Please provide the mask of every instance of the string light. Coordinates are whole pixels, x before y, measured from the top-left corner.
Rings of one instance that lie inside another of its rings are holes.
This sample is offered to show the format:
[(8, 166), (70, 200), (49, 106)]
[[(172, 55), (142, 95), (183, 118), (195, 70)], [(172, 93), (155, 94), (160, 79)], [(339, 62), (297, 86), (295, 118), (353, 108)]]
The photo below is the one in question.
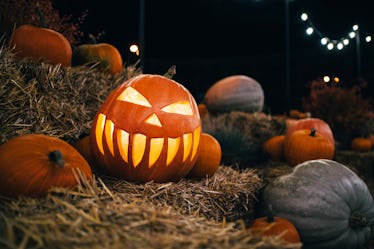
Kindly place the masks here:
[[(307, 13), (302, 13), (300, 17), (303, 22), (307, 23), (307, 27), (305, 31), (307, 35), (317, 34), (320, 38), (320, 42), (324, 47), (325, 45), (328, 50), (341, 50), (345, 48), (350, 42), (350, 40), (354, 39), (358, 34), (359, 30), (359, 26), (356, 24), (352, 26), (352, 30), (351, 30), (344, 36), (339, 39), (332, 39), (327, 36), (323, 35), (319, 30), (312, 22), (309, 17)], [(368, 34), (365, 38), (365, 42), (370, 42), (373, 38), (369, 35)]]

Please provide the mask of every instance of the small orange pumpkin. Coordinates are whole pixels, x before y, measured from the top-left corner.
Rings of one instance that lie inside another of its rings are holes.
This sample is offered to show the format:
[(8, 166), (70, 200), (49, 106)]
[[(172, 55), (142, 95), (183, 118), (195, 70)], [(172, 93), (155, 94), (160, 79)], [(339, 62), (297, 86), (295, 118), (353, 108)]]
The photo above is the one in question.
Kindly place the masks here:
[(17, 58), (32, 58), (40, 60), (45, 61), (52, 64), (61, 64), (65, 66), (70, 66), (72, 57), (72, 50), (70, 42), (66, 38), (65, 36), (58, 32), (51, 29), (39, 27), (34, 26), (25, 24), (20, 26), (13, 32), (9, 42), (9, 47), (14, 47), (16, 54)]
[(293, 132), (290, 136), (288, 140), (285, 140), (284, 147), (284, 154), (287, 161), (291, 166), (294, 166), (305, 161), (316, 159), (328, 159), (332, 160), (334, 153), (334, 148), (329, 139), (321, 134), (316, 129), (312, 128), (313, 129), (303, 129)]
[(200, 140), (200, 151), (195, 164), (187, 176), (191, 178), (199, 179), (207, 176), (212, 177), (219, 167), (221, 161), (222, 153), (220, 144), (216, 138), (209, 134), (202, 132)]
[(94, 158), (91, 151), (90, 143), (90, 139), (89, 135), (80, 139), (76, 142), (71, 145), (85, 158), (88, 163), (92, 166), (94, 165)]
[(280, 162), (284, 160), (284, 145), (285, 135), (276, 135), (266, 140), (263, 144), (263, 149), (268, 156), (274, 161)]
[(284, 218), (277, 216), (273, 216), (270, 205), (267, 216), (257, 218), (250, 224), (249, 230), (253, 232), (253, 234), (267, 237), (274, 236), (279, 236), (279, 238), (287, 242), (292, 243), (301, 243), (300, 236), (295, 226), (288, 220)]
[(372, 140), (371, 142), (370, 138), (358, 137), (354, 138), (353, 138), (351, 142), (351, 149), (358, 152), (366, 152), (370, 151), (373, 145), (372, 144)]
[(123, 67), (123, 62), (122, 57), (118, 49), (114, 46), (108, 43), (100, 43), (96, 44), (84, 44), (77, 47), (74, 51), (72, 57), (72, 65), (75, 66), (87, 64), (93, 63), (92, 64), (98, 63), (97, 68), (104, 71), (112, 74), (116, 74), (122, 71)]
[(38, 134), (30, 134), (12, 138), (0, 146), (0, 195), (14, 197), (22, 195), (27, 196), (39, 196), (47, 193), (51, 187), (75, 187), (78, 183), (76, 177), (78, 169), (87, 179), (92, 179), (92, 171), (86, 160), (68, 143), (58, 138), (46, 135)]
[(204, 103), (200, 103), (197, 105), (199, 113), (201, 118), (205, 118), (204, 117), (209, 114), (208, 111), (207, 107)]

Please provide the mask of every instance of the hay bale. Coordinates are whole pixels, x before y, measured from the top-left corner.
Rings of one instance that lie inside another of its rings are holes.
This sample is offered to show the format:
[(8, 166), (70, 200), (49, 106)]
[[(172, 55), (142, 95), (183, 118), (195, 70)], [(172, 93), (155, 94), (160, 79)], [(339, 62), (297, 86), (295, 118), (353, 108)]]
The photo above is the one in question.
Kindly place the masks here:
[(125, 67), (121, 73), (115, 76), (100, 72), (94, 68), (85, 66), (75, 67), (63, 67), (59, 65), (53, 65), (25, 59), (19, 60), (14, 58), (14, 51), (3, 44), (0, 51), (0, 144), (14, 136), (32, 133), (39, 133), (56, 136), (69, 142), (76, 141), (83, 134), (89, 133), (93, 118), (100, 105), (114, 88), (132, 76), (140, 74), (140, 70), (133, 66)]
[[(195, 195), (203, 195), (202, 202), (206, 198), (217, 197), (220, 193), (226, 197), (231, 194), (235, 196), (235, 193), (223, 193), (224, 189), (217, 188), (219, 179), (216, 178), (190, 183), (190, 187), (195, 188), (191, 193), (185, 189), (187, 180), (177, 183), (166, 185), (151, 183), (144, 185), (136, 185), (115, 179), (99, 179), (90, 184), (85, 181), (77, 188), (72, 190), (55, 188), (46, 197), (38, 198), (3, 199), (0, 203), (0, 247), (19, 248), (52, 248), (59, 249), (82, 248), (128, 248), (132, 249), (145, 248), (222, 248), (239, 249), (244, 248), (263, 249), (301, 248), (300, 244), (286, 244), (277, 237), (257, 237), (250, 232), (242, 221), (228, 222), (224, 219), (220, 222), (200, 215), (200, 210), (183, 210), (165, 204), (172, 202), (179, 206), (178, 201), (202, 206), (214, 200), (210, 199), (204, 204), (194, 203)], [(233, 172), (227, 168), (218, 178)], [(242, 185), (241, 183), (227, 182), (226, 185)], [(227, 202), (223, 201), (221, 205), (224, 209)], [(179, 194), (184, 200), (175, 197)], [(248, 175), (247, 171), (240, 180)], [(232, 186), (225, 186), (231, 190)], [(177, 193), (178, 190), (185, 193)]]
[(252, 114), (234, 111), (236, 112), (225, 113), (214, 116), (212, 115), (208, 115), (202, 119), (202, 123), (203, 131), (212, 134), (219, 141), (222, 148), (222, 160), (224, 164), (229, 165), (237, 164), (242, 168), (246, 168), (266, 162), (269, 156), (263, 151), (262, 146), (263, 142), (273, 136), (283, 134), (286, 128), (286, 125), (284, 120), (277, 119), (263, 113), (252, 113)]

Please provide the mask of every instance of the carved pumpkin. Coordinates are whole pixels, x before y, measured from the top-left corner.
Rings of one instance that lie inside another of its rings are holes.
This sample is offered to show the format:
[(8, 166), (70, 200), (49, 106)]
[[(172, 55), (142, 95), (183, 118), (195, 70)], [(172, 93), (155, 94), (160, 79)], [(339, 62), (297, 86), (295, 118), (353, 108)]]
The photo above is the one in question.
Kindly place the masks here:
[(274, 215), (285, 218), (294, 224), (300, 236), (303, 245), (303, 249), (329, 249), (333, 248), (346, 249), (364, 248), (363, 246), (371, 237), (371, 228), (374, 223), (374, 204), (372, 196), (365, 182), (347, 167), (335, 161), (322, 159), (305, 162), (296, 166), (290, 174), (281, 176), (273, 180), (264, 188), (263, 197), (263, 205), (266, 207), (271, 204)]
[(297, 130), (304, 129), (312, 129), (312, 128), (316, 129), (319, 133), (328, 138), (335, 150), (335, 142), (334, 138), (333, 133), (330, 127), (326, 122), (321, 119), (315, 118), (305, 118), (303, 119), (295, 120), (291, 122), (287, 122), (287, 130), (285, 136), (285, 141), (286, 143), (292, 133)]
[(33, 25), (22, 25), (13, 32), (9, 42), (9, 46), (15, 48), (16, 56), (19, 58), (33, 58), (39, 60), (45, 61), (52, 64), (61, 64), (65, 66), (71, 66), (72, 52), (71, 46), (68, 40), (60, 33), (51, 29), (32, 26)]
[(72, 57), (72, 65), (75, 66), (92, 63), (93, 64), (98, 63), (97, 68), (104, 71), (108, 72), (112, 74), (116, 74), (122, 71), (123, 65), (122, 57), (120, 53), (116, 47), (110, 44), (106, 43), (100, 43), (96, 44), (84, 44), (77, 47), (74, 51)]
[(28, 196), (38, 196), (47, 193), (50, 188), (54, 186), (59, 187), (72, 187), (76, 186), (78, 182), (74, 175), (78, 176), (78, 170), (88, 179), (92, 178), (92, 174), (91, 169), (86, 160), (70, 145), (61, 139), (46, 135), (38, 134), (30, 134), (12, 138), (0, 146), (0, 194), (13, 197), (21, 195)]
[(152, 180), (157, 182), (176, 181), (186, 176), (193, 166), (197, 158), (201, 133), (201, 123), (196, 102), (188, 90), (177, 82), (164, 76), (143, 74), (130, 79), (115, 89), (109, 96), (98, 111), (94, 120), (91, 135), (92, 152), (98, 163), (110, 174), (131, 181), (145, 182)]
[(250, 224), (249, 229), (253, 234), (268, 237), (272, 236), (273, 237), (277, 237), (287, 242), (292, 243), (300, 243), (300, 237), (298, 232), (295, 226), (288, 220), (284, 218), (273, 215), (271, 205), (270, 205), (266, 216), (261, 217), (254, 219), (252, 223)]
[(263, 145), (263, 149), (268, 156), (269, 156), (271, 160), (279, 162), (284, 161), (284, 145), (285, 135), (276, 135), (264, 141)]
[(284, 154), (287, 161), (291, 166), (294, 166), (305, 161), (315, 159), (333, 159), (334, 153), (334, 149), (329, 140), (313, 128), (311, 129), (306, 129), (298, 130), (292, 133), (288, 140), (284, 142)]
[(197, 179), (206, 177), (207, 176), (212, 177), (219, 167), (221, 161), (222, 155), (221, 147), (217, 139), (213, 136), (207, 133), (202, 132), (200, 142), (200, 151), (198, 156), (196, 162), (191, 170), (188, 174), (188, 177)]
[(222, 79), (213, 84), (207, 91), (204, 97), (204, 102), (206, 105), (209, 112), (216, 113), (221, 113), (235, 111), (241, 111), (250, 113), (257, 112), (261, 112), (263, 108), (264, 102), (264, 93), (262, 88), (260, 84), (254, 79), (244, 75), (233, 75)]

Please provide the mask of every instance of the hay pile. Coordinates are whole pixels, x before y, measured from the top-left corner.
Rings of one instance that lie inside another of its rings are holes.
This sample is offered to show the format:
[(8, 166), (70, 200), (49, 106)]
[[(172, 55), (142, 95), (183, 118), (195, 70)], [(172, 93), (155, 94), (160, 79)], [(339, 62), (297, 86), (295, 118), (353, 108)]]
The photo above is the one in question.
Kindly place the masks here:
[[(257, 237), (249, 232), (242, 220), (228, 222), (224, 219), (220, 222), (213, 219), (208, 219), (199, 213), (203, 213), (208, 209), (213, 209), (205, 215), (214, 217), (213, 213), (220, 213), (226, 206), (225, 197), (232, 200), (241, 195), (234, 187), (237, 183), (232, 180), (239, 175), (228, 167), (223, 167), (214, 177), (201, 182), (190, 182), (183, 180), (179, 183), (162, 184), (150, 183), (143, 185), (136, 185), (115, 179), (105, 178), (99, 178), (90, 184), (84, 181), (77, 189), (71, 190), (54, 188), (45, 198), (22, 198), (14, 200), (7, 200), (3, 199), (0, 203), (0, 248), (53, 248), (57, 249), (78, 248), (163, 248), (232, 248), (251, 248), (255, 249), (264, 248), (274, 249), (291, 248), (301, 248), (300, 244), (287, 245), (275, 237)], [(232, 174), (224, 183), (220, 181)], [(252, 175), (250, 171), (243, 175)]]
[(69, 142), (76, 141), (81, 135), (89, 132), (93, 118), (98, 108), (108, 95), (110, 91), (130, 77), (140, 74), (140, 70), (132, 66), (126, 67), (123, 72), (115, 76), (103, 73), (85, 66), (79, 67), (63, 67), (27, 60), (16, 60), (12, 50), (4, 44), (0, 49), (0, 143), (7, 141), (13, 136), (31, 133), (39, 133), (56, 136)]
[(246, 168), (266, 162), (268, 158), (262, 147), (263, 142), (273, 136), (283, 134), (286, 128), (286, 124), (284, 120), (273, 118), (272, 116), (261, 113), (249, 113), (235, 111), (228, 113), (223, 113), (215, 116), (211, 115), (205, 116), (202, 120), (202, 126), (204, 131), (213, 135), (220, 143), (222, 150), (222, 160), (226, 165), (236, 164), (240, 166), (240, 168)]
[[(200, 181), (185, 179), (175, 183), (157, 183), (135, 184), (98, 174), (93, 183), (82, 182), (78, 189), (71, 190), (54, 188), (47, 196), (40, 198), (24, 198), (12, 199), (0, 198), (0, 248), (142, 248), (270, 248), (300, 248), (300, 245), (286, 245), (278, 238), (256, 238), (245, 228), (255, 216), (254, 206), (257, 202), (257, 194), (264, 184), (255, 169), (240, 170), (227, 166), (222, 166), (214, 176)], [(70, 143), (89, 133), (92, 120), (98, 108), (112, 90), (127, 79), (142, 72), (135, 66), (127, 66), (121, 74), (114, 76), (102, 73), (86, 66), (78, 67), (61, 67), (33, 61), (15, 59), (11, 49), (1, 46), (0, 54), (0, 144), (17, 135), (39, 133), (58, 137)]]

